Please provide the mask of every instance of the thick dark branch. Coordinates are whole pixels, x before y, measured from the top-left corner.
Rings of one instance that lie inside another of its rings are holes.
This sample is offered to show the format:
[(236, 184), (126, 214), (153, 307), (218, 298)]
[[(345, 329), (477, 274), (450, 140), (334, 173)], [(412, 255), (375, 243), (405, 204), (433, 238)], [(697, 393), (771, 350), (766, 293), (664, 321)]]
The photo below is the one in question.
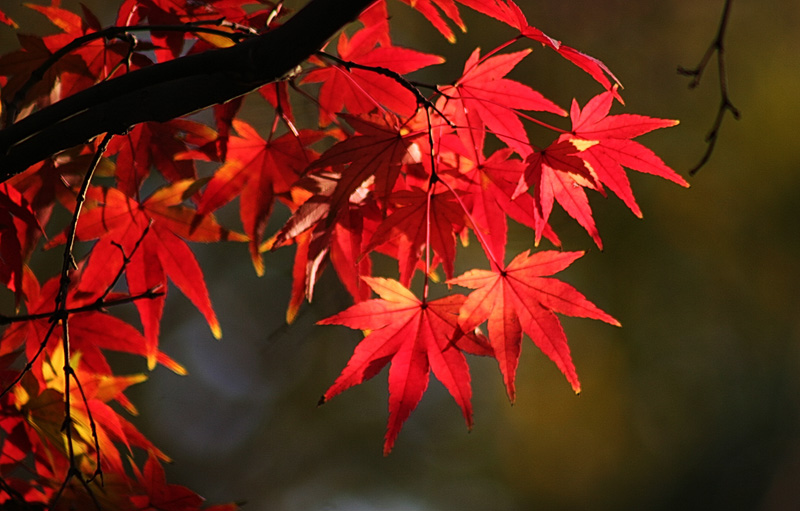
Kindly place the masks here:
[(58, 152), (85, 142), (102, 133), (123, 133), (136, 124), (147, 121), (163, 122), (210, 106), (228, 101), (285, 76), (323, 46), (326, 41), (369, 6), (375, 0), (312, 0), (309, 4), (280, 27), (231, 47), (183, 57), (138, 70), (93, 86), (29, 116), (0, 132), (0, 183), (28, 167)]
[(44, 77), (47, 70), (62, 58), (71, 52), (97, 39), (130, 38), (135, 43), (132, 33), (145, 31), (152, 32), (156, 31), (206, 33), (229, 38), (232, 42), (239, 42), (256, 34), (254, 33), (238, 31), (230, 32), (214, 28), (208, 25), (219, 26), (226, 26), (224, 20), (214, 20), (214, 21), (190, 23), (183, 25), (114, 26), (96, 32), (92, 32), (73, 40), (53, 53), (45, 62), (32, 72), (25, 84), (17, 91), (6, 112), (7, 122), (12, 123), (16, 120), (16, 115), (32, 87)]

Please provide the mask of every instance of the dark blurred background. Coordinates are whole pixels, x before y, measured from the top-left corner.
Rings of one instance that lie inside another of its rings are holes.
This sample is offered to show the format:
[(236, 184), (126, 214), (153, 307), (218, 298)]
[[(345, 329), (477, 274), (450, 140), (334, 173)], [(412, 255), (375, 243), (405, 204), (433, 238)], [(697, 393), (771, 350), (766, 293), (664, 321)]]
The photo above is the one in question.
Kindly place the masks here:
[[(348, 360), (359, 334), (344, 328), (313, 326), (314, 321), (343, 309), (349, 299), (329, 273), (321, 283), (314, 306), (305, 306), (295, 325), (282, 326), (290, 282), (291, 248), (266, 256), (267, 275), (256, 278), (244, 247), (197, 246), (225, 337), (215, 342), (199, 314), (174, 289), (167, 307), (162, 348), (188, 368), (190, 375), (182, 378), (160, 368), (129, 394), (142, 413), (133, 421), (176, 462), (167, 468), (172, 482), (188, 485), (213, 502), (246, 501), (249, 511), (382, 510), (404, 511), (647, 510), (800, 510), (800, 239), (800, 159), (796, 125), (800, 110), (800, 3), (792, 0), (734, 0), (726, 42), (730, 97), (743, 114), (741, 120), (725, 119), (715, 153), (686, 190), (655, 177), (632, 173), (631, 180), (645, 219), (637, 220), (618, 199), (592, 195), (591, 201), (605, 246), (603, 253), (561, 213), (554, 220), (568, 250), (591, 250), (561, 276), (622, 322), (622, 329), (589, 320), (563, 319), (584, 391), (577, 398), (557, 369), (526, 340), (519, 370), (517, 403), (509, 406), (494, 361), (472, 358), (476, 428), (468, 435), (456, 404), (435, 380), (387, 458), (380, 456), (387, 413), (386, 372), (317, 409), (316, 402)], [(671, 0), (648, 2), (574, 0), (520, 1), (530, 22), (553, 37), (603, 60), (623, 82), (626, 106), (614, 110), (682, 120), (680, 125), (639, 138), (683, 175), (700, 159), (719, 101), (715, 66), (710, 66), (699, 89), (691, 91), (675, 68), (695, 66), (716, 34), (724, 1)], [(449, 61), (421, 79), (445, 83), (457, 78), (467, 54), (478, 44), (485, 53), (512, 35), (501, 24), (467, 13), (469, 32), (449, 46), (419, 14), (394, 1), (391, 5), (396, 43), (444, 55)], [(552, 52), (538, 47), (512, 74), (567, 108), (573, 96), (582, 104), (602, 90), (594, 81)], [(37, 14), (24, 15), (16, 0), (3, 0), (3, 9), (22, 23), (22, 32), (41, 32), (48, 24)], [(112, 1), (85, 1), (107, 24), (113, 21)], [(531, 233), (518, 228), (509, 251), (512, 255), (530, 246)], [(248, 118), (266, 127), (272, 119), (255, 103)], [(461, 271), (483, 262), (468, 251), (458, 260)], [(14, 46), (13, 30), (1, 29), (3, 52)]]

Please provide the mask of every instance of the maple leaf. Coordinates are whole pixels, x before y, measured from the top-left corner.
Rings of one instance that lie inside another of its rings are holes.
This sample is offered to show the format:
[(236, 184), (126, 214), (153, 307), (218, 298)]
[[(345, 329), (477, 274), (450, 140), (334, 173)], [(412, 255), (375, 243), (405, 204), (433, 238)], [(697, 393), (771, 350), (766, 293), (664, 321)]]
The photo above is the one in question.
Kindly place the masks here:
[(563, 329), (555, 313), (597, 319), (619, 327), (618, 321), (595, 306), (573, 287), (559, 280), (546, 277), (567, 268), (573, 261), (582, 256), (583, 252), (542, 251), (530, 255), (528, 250), (516, 256), (506, 267), (490, 271), (477, 269), (471, 270), (446, 282), (476, 290), (469, 295), (460, 309), (458, 321), (463, 331), (470, 331), (488, 319), (488, 331), (489, 339), (503, 376), (509, 398), (513, 402), (515, 398), (515, 377), (520, 355), (523, 332), (553, 361), (569, 382), (576, 393), (580, 393), (580, 385)]
[[(435, 189), (445, 186), (435, 186), (431, 193), (417, 189), (406, 191), (401, 190), (392, 194), (390, 202), (398, 206), (378, 227), (364, 251), (367, 252), (393, 238), (397, 240), (396, 254), (400, 269), (400, 281), (404, 286), (409, 286), (413, 276), (413, 272), (424, 252), (424, 248), (428, 246), (440, 257), (447, 277), (452, 277), (454, 268), (456, 233), (464, 228), (464, 214), (460, 206), (455, 200), (452, 193), (446, 190), (436, 193)], [(433, 267), (424, 269), (425, 273), (430, 273)]]
[(371, 291), (360, 277), (371, 275), (371, 256), (363, 250), (381, 219), (381, 213), (371, 194), (363, 186), (353, 193), (346, 204), (329, 221), (325, 220), (330, 211), (328, 199), (339, 177), (318, 173), (307, 176), (304, 181), (313, 183), (320, 193), (307, 199), (277, 235), (263, 244), (261, 251), (294, 242), (297, 246), (293, 268), (293, 285), (287, 316), (288, 324), (293, 321), (304, 298), (311, 302), (315, 285), (324, 268), (328, 255), (332, 262), (340, 280), (356, 302), (368, 299)]
[(333, 145), (308, 167), (307, 171), (326, 168), (337, 169), (321, 175), (319, 171), (308, 176), (306, 182), (313, 196), (305, 201), (276, 237), (273, 247), (277, 248), (295, 236), (322, 221), (323, 229), (327, 229), (334, 225), (337, 215), (347, 210), (346, 206), (355, 192), (371, 180), (371, 191), (378, 198), (385, 198), (391, 193), (398, 179), (402, 165), (409, 163), (419, 163), (423, 151), (420, 147), (426, 132), (413, 130), (403, 125), (392, 115), (363, 118), (347, 115), (341, 115), (359, 133)]
[(289, 132), (273, 140), (266, 141), (246, 122), (234, 119), (233, 126), (240, 137), (230, 137), (228, 144), (228, 153), (226, 161), (215, 173), (207, 185), (198, 206), (198, 214), (204, 215), (217, 209), (241, 194), (239, 205), (240, 215), (245, 232), (249, 237), (250, 253), (257, 273), (262, 276), (264, 269), (259, 249), (267, 221), (272, 211), (274, 200), (277, 196), (287, 193), (303, 171), (316, 157), (316, 153), (306, 148), (324, 136), (321, 132), (306, 130), (296, 133)]
[(565, 111), (528, 86), (504, 77), (524, 58), (530, 53), (530, 49), (481, 59), (478, 47), (466, 62), (462, 76), (453, 86), (442, 87), (441, 92), (444, 97), (439, 107), (459, 127), (458, 132), (467, 147), (483, 147), (483, 132), (487, 129), (524, 158), (532, 152), (526, 131), (518, 115), (517, 110), (530, 110), (550, 112), (559, 115), (566, 115)]
[(360, 14), (358, 20), (367, 28), (378, 26), (377, 42), (382, 46), (391, 46), (389, 22), (390, 18), (385, 0), (378, 0)]
[[(312, 70), (303, 79), (303, 83), (323, 82), (319, 93), (320, 111), (320, 123), (323, 127), (330, 123), (333, 114), (340, 113), (344, 107), (351, 114), (357, 115), (367, 113), (375, 109), (387, 109), (405, 117), (412, 115), (417, 107), (417, 100), (413, 93), (394, 79), (369, 70), (355, 68), (347, 69), (339, 64), (329, 67)], [(382, 33), (382, 26), (377, 25), (357, 31), (350, 40), (345, 33), (340, 34), (337, 50), (340, 59), (360, 65), (383, 68), (401, 74), (406, 74), (428, 66), (443, 63), (443, 58), (409, 49), (393, 46), (377, 46)]]
[[(581, 109), (574, 99), (570, 111), (572, 126), (571, 135), (583, 140), (596, 142), (580, 153), (580, 157), (589, 165), (597, 180), (614, 192), (637, 216), (641, 217), (642, 213), (634, 198), (630, 184), (623, 167), (659, 176), (685, 187), (690, 186), (687, 182), (649, 149), (632, 139), (656, 129), (675, 126), (679, 121), (632, 114), (608, 115), (614, 98), (613, 90), (596, 95)], [(561, 139), (571, 137), (564, 134)]]
[[(100, 81), (122, 73), (127, 69), (134, 69), (151, 64), (150, 60), (140, 52), (133, 52), (129, 42), (114, 38), (98, 38), (86, 42), (60, 58), (45, 70), (45, 78), (35, 83), (24, 99), (32, 99), (36, 96), (51, 95), (50, 103), (92, 86)], [(25, 5), (43, 15), (62, 32), (42, 38), (19, 35), (23, 50), (5, 55), (0, 61), (0, 75), (13, 75), (2, 95), (9, 100), (18, 90), (54, 54), (77, 38), (96, 32), (101, 29), (97, 18), (84, 6), (84, 17), (60, 7), (58, 0), (49, 6), (27, 4)]]
[[(69, 391), (75, 400), (71, 407), (71, 415), (73, 423), (73, 447), (77, 454), (86, 454), (97, 453), (94, 441), (96, 434), (102, 468), (121, 474), (125, 473), (120, 454), (114, 443), (123, 444), (130, 453), (132, 446), (150, 450), (157, 456), (165, 460), (169, 459), (147, 440), (130, 424), (106, 403), (113, 399), (135, 413), (135, 410), (122, 392), (131, 385), (144, 381), (147, 377), (141, 374), (122, 377), (96, 373), (82, 363), (84, 355), (79, 351), (74, 351), (68, 363), (74, 372)], [(62, 396), (66, 393), (64, 373), (65, 360), (62, 343), (54, 343), (54, 347), (45, 358), (45, 362), (41, 366), (41, 378), (45, 391), (55, 391)], [(66, 446), (63, 440), (64, 433), (61, 425), (52, 421), (54, 414), (49, 414), (38, 419), (39, 425), (43, 426), (44, 436), (63, 446), (66, 455)], [(18, 393), (19, 404), (27, 404), (22, 393)], [(26, 390), (30, 395), (30, 384)]]
[(177, 157), (189, 151), (189, 141), (196, 145), (203, 145), (209, 143), (216, 138), (213, 129), (203, 124), (183, 119), (176, 119), (165, 123), (149, 122), (138, 124), (125, 134), (113, 137), (107, 151), (109, 156), (116, 155), (116, 166), (115, 175), (117, 182), (117, 188), (129, 197), (138, 197), (141, 186), (154, 166), (169, 183), (196, 178), (196, 166), (194, 160)]
[(374, 201), (365, 201), (359, 204), (350, 204), (347, 212), (339, 215), (331, 237), (330, 257), (340, 281), (346, 288), (356, 302), (364, 301), (370, 297), (370, 289), (361, 277), (372, 275), (372, 261), (366, 246), (377, 228), (381, 218), (380, 211)]
[(601, 250), (602, 242), (595, 224), (586, 194), (583, 187), (598, 188), (590, 171), (579, 154), (579, 150), (571, 139), (559, 139), (543, 150), (532, 153), (526, 160), (526, 168), (513, 195), (515, 199), (521, 197), (525, 191), (532, 187), (536, 211), (535, 232), (535, 243), (537, 247), (542, 234), (545, 230), (555, 201), (588, 232)]
[[(606, 89), (611, 91), (617, 99), (621, 100), (614, 85), (620, 85), (619, 81), (602, 61), (568, 46), (549, 36), (537, 28), (529, 25), (523, 11), (511, 0), (457, 0), (461, 3), (477, 11), (494, 18), (518, 30), (522, 36), (539, 42), (543, 45), (552, 49), (587, 73)], [(614, 84), (609, 79), (613, 80)]]
[[(166, 290), (167, 276), (192, 302), (205, 317), (214, 336), (219, 338), (221, 333), (218, 321), (212, 307), (201, 269), (190, 249), (182, 239), (205, 242), (225, 240), (246, 241), (247, 237), (220, 227), (212, 215), (202, 215), (181, 204), (196, 184), (191, 180), (183, 180), (157, 190), (141, 203), (114, 189), (91, 187), (76, 232), (78, 240), (100, 239), (95, 245), (81, 279), (80, 288), (90, 295), (95, 295), (108, 287), (129, 257), (125, 272), (130, 294), (137, 295), (156, 289)], [(165, 295), (155, 298), (136, 302), (145, 332), (149, 368), (155, 364), (160, 320), (163, 310)], [(53, 239), (50, 245), (64, 241), (65, 235)]]
[[(288, 244), (299, 235), (310, 229), (314, 230), (311, 238), (304, 239), (305, 275), (303, 286), (299, 281), (301, 264), (296, 255), (291, 310), (299, 306), (299, 290), (304, 289), (306, 298), (311, 301), (315, 284), (328, 255), (332, 254), (343, 282), (357, 301), (364, 299), (365, 290), (354, 267), (361, 266), (362, 252), (355, 251), (369, 239), (364, 231), (351, 237), (352, 229), (343, 226), (350, 222), (371, 218), (361, 225), (372, 225), (378, 217), (387, 213), (379, 210), (364, 214), (367, 210), (361, 208), (367, 200), (382, 204), (396, 186), (402, 169), (412, 164), (421, 164), (421, 155), (428, 151), (424, 138), (427, 128), (420, 127), (418, 118), (411, 119), (401, 126), (394, 115), (374, 115), (364, 118), (342, 114), (343, 118), (356, 130), (357, 135), (352, 135), (331, 147), (309, 166), (308, 173), (293, 191), (308, 196), (287, 223), (268, 245), (273, 249)], [(360, 220), (344, 218), (355, 211)], [(396, 250), (389, 249), (390, 256), (397, 257)], [(370, 262), (364, 262), (363, 269), (369, 268)]]
[[(532, 196), (525, 194), (515, 197), (514, 192), (525, 169), (524, 162), (511, 158), (513, 151), (509, 148), (500, 149), (487, 158), (483, 156), (483, 148), (474, 148), (478, 151), (472, 155), (470, 151), (466, 151), (458, 138), (451, 135), (442, 137), (439, 149), (443, 152), (452, 152), (456, 160), (445, 165), (452, 165), (452, 169), (444, 168), (439, 170), (441, 175), (454, 176), (453, 185), (460, 195), (463, 191), (464, 202), (467, 206), (472, 227), (479, 233), (478, 237), (489, 259), (493, 261), (504, 261), (507, 238), (507, 216), (535, 230), (538, 216)], [(555, 246), (560, 246), (560, 241), (549, 225), (545, 224), (544, 234)]]
[(584, 188), (590, 188), (604, 194), (604, 185), (611, 190), (638, 216), (642, 216), (623, 166), (642, 172), (657, 175), (687, 188), (689, 184), (649, 149), (631, 139), (655, 129), (674, 126), (678, 121), (631, 114), (608, 115), (614, 99), (614, 91), (607, 91), (596, 96), (581, 110), (574, 99), (571, 108), (572, 131), (562, 135), (545, 150), (535, 152), (528, 157), (526, 169), (513, 195), (517, 197), (532, 187), (539, 219), (536, 228), (536, 240), (537, 244), (551, 212), (554, 199), (588, 232), (600, 249), (602, 244)]
[(392, 279), (363, 277), (367, 283), (381, 298), (357, 303), (344, 311), (317, 323), (324, 325), (343, 325), (355, 329), (370, 330), (369, 334), (359, 343), (343, 371), (321, 399), (322, 404), (345, 390), (372, 378), (385, 366), (391, 362), (389, 373), (389, 418), (384, 446), (384, 455), (390, 452), (403, 424), (420, 400), (427, 387), (431, 369), (439, 381), (444, 385), (461, 409), (468, 427), (473, 427), (469, 368), (463, 353), (458, 347), (459, 337), (467, 335), (477, 347), (482, 343), (471, 334), (464, 334), (458, 329), (457, 314), (464, 301), (464, 295), (453, 295), (432, 301), (420, 301), (407, 287)]

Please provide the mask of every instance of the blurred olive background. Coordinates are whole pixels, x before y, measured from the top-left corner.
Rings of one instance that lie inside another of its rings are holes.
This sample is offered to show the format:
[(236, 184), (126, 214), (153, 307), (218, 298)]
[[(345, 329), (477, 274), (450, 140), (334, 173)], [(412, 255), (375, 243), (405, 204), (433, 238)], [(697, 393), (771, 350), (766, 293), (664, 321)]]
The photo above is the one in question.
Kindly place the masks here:
[[(468, 435), (458, 408), (435, 380), (402, 432), (391, 456), (380, 456), (387, 413), (386, 373), (318, 408), (317, 400), (348, 360), (359, 334), (344, 328), (314, 326), (315, 321), (343, 309), (350, 301), (328, 270), (314, 301), (289, 328), (282, 324), (290, 286), (291, 248), (266, 256), (267, 275), (256, 278), (244, 246), (197, 246), (225, 338), (214, 342), (200, 315), (173, 289), (165, 316), (163, 349), (186, 366), (191, 374), (182, 378), (160, 368), (129, 394), (142, 413), (134, 422), (176, 461), (168, 469), (172, 482), (188, 485), (213, 502), (246, 501), (251, 511), (380, 510), (408, 511), (639, 510), (800, 510), (800, 214), (800, 159), (796, 125), (800, 109), (800, 3), (792, 0), (734, 0), (726, 42), (730, 97), (743, 114), (740, 122), (726, 117), (715, 153), (686, 190), (653, 176), (630, 176), (645, 219), (637, 220), (617, 198), (590, 198), (605, 245), (603, 253), (561, 213), (553, 220), (568, 249), (590, 251), (561, 276), (622, 322), (622, 329), (583, 319), (563, 318), (584, 390), (577, 398), (557, 369), (526, 340), (518, 375), (518, 400), (512, 408), (508, 402), (494, 361), (472, 358), (475, 429)], [(603, 60), (623, 82), (626, 106), (614, 110), (682, 120), (680, 126), (639, 138), (682, 175), (699, 160), (720, 99), (714, 60), (698, 89), (690, 91), (675, 67), (696, 65), (716, 33), (724, 1), (521, 0), (529, 21), (550, 35)], [(467, 13), (468, 33), (449, 46), (417, 12), (395, 2), (391, 5), (396, 43), (444, 55), (449, 61), (419, 79), (443, 84), (457, 78), (467, 55), (477, 45), (486, 52), (512, 35), (501, 24)], [(602, 90), (594, 81), (552, 52), (538, 47), (512, 74), (567, 108), (573, 96), (582, 104)], [(44, 31), (46, 24), (38, 14), (24, 15), (16, 0), (3, 0), (2, 7), (30, 32)], [(531, 233), (517, 228), (509, 253), (514, 254), (531, 246)], [(86, 1), (109, 24), (113, 19), (112, 2)], [(472, 247), (459, 260), (460, 271), (483, 263)], [(253, 102), (248, 118), (266, 128), (272, 119)], [(3, 52), (14, 44), (13, 31), (2, 29)]]

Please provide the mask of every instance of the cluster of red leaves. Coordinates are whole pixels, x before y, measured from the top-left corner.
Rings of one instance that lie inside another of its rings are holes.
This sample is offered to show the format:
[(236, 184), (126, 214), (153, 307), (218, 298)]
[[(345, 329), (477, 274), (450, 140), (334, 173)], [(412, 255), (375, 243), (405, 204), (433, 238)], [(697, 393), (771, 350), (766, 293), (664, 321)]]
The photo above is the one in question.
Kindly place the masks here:
[[(294, 80), (295, 94), (284, 81), (257, 90), (274, 111), (274, 123), (265, 135), (239, 117), (242, 99), (214, 107), (213, 127), (191, 118), (140, 124), (113, 138), (96, 172), (107, 184), (89, 186), (74, 235), (80, 241), (96, 240), (68, 275), (56, 275), (41, 285), (27, 264), (49, 230), (56, 202), (74, 214), (82, 176), (97, 148), (97, 141), (45, 160), (0, 186), (0, 278), (25, 314), (1, 317), (7, 326), (0, 337), (0, 382), (3, 386), (0, 502), (13, 499), (47, 503), (57, 494), (78, 503), (90, 498), (112, 509), (198, 509), (202, 500), (189, 490), (166, 483), (160, 463), (167, 458), (117, 411), (136, 412), (123, 390), (147, 378), (145, 374), (118, 376), (105, 358), (107, 349), (144, 356), (149, 370), (159, 363), (179, 373), (184, 370), (157, 347), (168, 279), (200, 310), (216, 338), (221, 334), (201, 270), (187, 242), (246, 241), (257, 274), (263, 274), (263, 252), (295, 244), (294, 280), (286, 320), (292, 321), (329, 261), (356, 304), (320, 323), (364, 330), (366, 335), (322, 402), (374, 376), (389, 363), (389, 419), (383, 452), (389, 453), (403, 424), (423, 396), (432, 370), (460, 407), (468, 425), (472, 426), (471, 387), (466, 354), (496, 357), (511, 401), (524, 332), (557, 366), (577, 393), (581, 387), (557, 313), (619, 324), (570, 285), (551, 277), (581, 256), (582, 252), (526, 251), (505, 262), (509, 218), (533, 230), (536, 246), (542, 237), (561, 247), (549, 220), (555, 201), (602, 246), (585, 190), (612, 191), (637, 215), (641, 215), (623, 167), (664, 177), (685, 186), (685, 181), (633, 137), (678, 122), (630, 114), (609, 115), (619, 87), (604, 64), (532, 28), (512, 0), (457, 0), (511, 27), (513, 39), (482, 56), (477, 48), (467, 60), (462, 74), (447, 84), (421, 87), (403, 76), (444, 61), (440, 57), (392, 45), (385, 0), (379, 0), (363, 13), (355, 31), (339, 35), (335, 55), (318, 54)], [(62, 31), (46, 38), (19, 34), (21, 49), (0, 57), (1, 99), (22, 116), (102, 81), (145, 66), (232, 43), (224, 31), (263, 31), (280, 19), (280, 5), (263, 0), (124, 0), (115, 24), (173, 26), (222, 19), (229, 21), (216, 34), (161, 29), (152, 33), (145, 44), (123, 36), (92, 39), (53, 61), (52, 55), (71, 41), (99, 31), (101, 24), (86, 7), (80, 15), (63, 10), (55, 0), (50, 7), (34, 6)], [(506, 77), (532, 50), (506, 51), (507, 45), (527, 39), (552, 49), (584, 70), (605, 88), (582, 108), (574, 101), (568, 112), (528, 86)], [(447, 39), (455, 39), (449, 23), (465, 28), (454, 0), (419, 0), (407, 3), (424, 14)], [(455, 275), (457, 240), (478, 239), (489, 267)], [(309, 98), (318, 108), (318, 127), (299, 129), (292, 104)], [(243, 233), (220, 227), (213, 212), (237, 199)], [(372, 256), (378, 253), (398, 261), (397, 279), (372, 275)], [(110, 306), (133, 302), (139, 314), (141, 330), (109, 314)], [(276, 233), (264, 232), (277, 201), (291, 212), (290, 220)], [(445, 296), (434, 299), (428, 295), (439, 265), (449, 286)], [(532, 143), (526, 127), (532, 122), (553, 130), (553, 139)], [(44, 244), (57, 251), (72, 233), (67, 228)], [(559, 128), (541, 119), (569, 116), (572, 126)], [(198, 171), (198, 161), (216, 164), (210, 176)], [(71, 425), (66, 428), (64, 400), (69, 395)], [(469, 295), (452, 291), (452, 285), (470, 289)], [(0, 22), (15, 24), (0, 11)]]

